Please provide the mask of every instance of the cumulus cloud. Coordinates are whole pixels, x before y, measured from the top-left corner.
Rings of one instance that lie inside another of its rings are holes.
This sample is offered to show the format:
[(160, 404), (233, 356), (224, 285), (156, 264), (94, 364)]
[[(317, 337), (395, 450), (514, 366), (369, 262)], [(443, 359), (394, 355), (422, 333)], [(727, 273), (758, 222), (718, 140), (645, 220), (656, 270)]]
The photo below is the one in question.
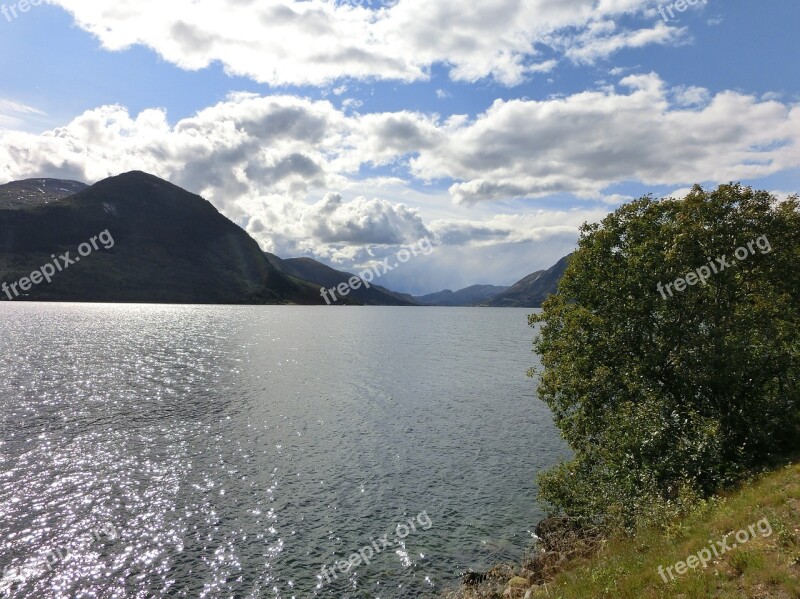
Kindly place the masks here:
[(345, 190), (373, 166), (393, 165), (417, 179), (417, 184), (427, 181), (443, 183), (456, 203), (468, 205), (484, 200), (504, 200), (566, 194), (606, 202), (604, 190), (615, 183), (634, 181), (649, 185), (685, 186), (698, 182), (718, 182), (759, 178), (800, 166), (800, 106), (728, 91), (714, 95), (702, 88), (668, 88), (655, 73), (623, 77), (618, 85), (547, 100), (497, 100), (484, 114), (442, 116), (412, 112), (349, 114), (326, 102), (293, 97), (233, 94), (225, 101), (170, 126), (164, 110), (146, 110), (134, 116), (121, 106), (105, 106), (84, 113), (63, 127), (37, 135), (16, 131), (0, 132), (0, 176), (9, 179), (46, 174), (94, 181), (125, 170), (144, 169), (206, 196), (235, 217), (246, 217), (239, 207), (243, 198), (279, 197), (318, 201), (326, 192)]
[(647, 21), (653, 18), (649, 0), (488, 0), (455, 3), (450, 0), (398, 0), (392, 3), (338, 2), (331, 0), (177, 0), (166, 4), (161, 0), (118, 0), (110, 4), (91, 0), (48, 0), (72, 13), (77, 24), (97, 37), (108, 50), (122, 50), (137, 44), (151, 48), (166, 60), (184, 69), (200, 69), (219, 61), (229, 73), (271, 84), (323, 85), (342, 78), (369, 78), (408, 81), (427, 79), (434, 64), (447, 64), (452, 80), (473, 81), (489, 77), (505, 85), (516, 85), (534, 73), (549, 72), (556, 64), (555, 60), (537, 61), (541, 45), (567, 53), (573, 60), (590, 61), (628, 47), (673, 42), (678, 31), (664, 24), (619, 32), (607, 24), (621, 17), (635, 15)]
[(329, 254), (341, 251), (347, 247), (373, 248), (377, 246), (398, 246), (415, 242), (425, 237), (434, 237), (432, 231), (425, 225), (418, 211), (403, 205), (376, 198), (372, 199), (361, 197), (345, 202), (341, 194), (328, 191), (320, 201), (309, 204), (287, 201), (283, 198), (253, 198), (245, 201), (241, 206), (248, 214), (247, 230), (266, 247), (286, 253), (301, 253), (312, 250)]
[(617, 182), (635, 181), (650, 185), (683, 185), (697, 182), (754, 179), (800, 166), (800, 107), (729, 91), (712, 96), (706, 89), (690, 88), (671, 92), (656, 74), (626, 76), (614, 87), (541, 101), (517, 100), (495, 102), (487, 112), (448, 130), (431, 149), (423, 149), (411, 161), (413, 174), (423, 179), (454, 180), (450, 193), (456, 202), (469, 204), (484, 200), (496, 200), (566, 193), (588, 198), (601, 198), (604, 189)]
[(261, 193), (281, 194), (290, 197), (303, 197), (312, 188), (328, 186), (330, 175), (329, 152), (338, 147), (344, 133), (345, 116), (327, 102), (314, 102), (287, 96), (262, 97), (250, 94), (232, 94), (228, 100), (204, 110), (171, 126), (163, 109), (150, 109), (133, 116), (122, 106), (104, 106), (84, 113), (63, 127), (37, 135), (15, 131), (0, 133), (0, 175), (11, 180), (36, 172), (74, 178), (91, 182), (128, 170), (143, 170), (161, 176), (198, 193), (206, 194), (222, 208), (235, 203), (239, 198)]
[(672, 90), (675, 99), (675, 103), (679, 106), (686, 106), (686, 107), (707, 105), (711, 95), (707, 89), (695, 86), (678, 86)]

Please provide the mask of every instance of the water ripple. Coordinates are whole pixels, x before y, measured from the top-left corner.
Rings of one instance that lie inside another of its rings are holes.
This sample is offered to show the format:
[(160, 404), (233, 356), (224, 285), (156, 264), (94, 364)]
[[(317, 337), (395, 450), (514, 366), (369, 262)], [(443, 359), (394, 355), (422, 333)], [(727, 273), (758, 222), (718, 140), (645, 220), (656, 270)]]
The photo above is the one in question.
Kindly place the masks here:
[[(534, 471), (560, 459), (565, 451), (545, 407), (534, 399), (535, 384), (523, 376), (532, 359), (524, 310), (363, 309), (327, 310), (319, 308), (37, 304), (3, 304), (0, 313), (0, 595), (23, 598), (276, 597), (379, 597), (404, 599), (435, 594), (465, 569), (519, 556), (530, 540), (530, 528), (541, 515), (535, 503)], [(322, 567), (347, 558), (424, 510), (430, 516), (432, 528), (418, 531), (331, 582), (323, 581)]]

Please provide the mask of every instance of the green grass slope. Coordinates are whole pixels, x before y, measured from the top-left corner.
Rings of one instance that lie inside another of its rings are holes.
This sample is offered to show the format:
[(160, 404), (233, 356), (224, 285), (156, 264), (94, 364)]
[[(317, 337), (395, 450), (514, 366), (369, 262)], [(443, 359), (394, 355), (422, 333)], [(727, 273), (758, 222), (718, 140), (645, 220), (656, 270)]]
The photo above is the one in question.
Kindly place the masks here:
[[(577, 563), (559, 575), (551, 584), (537, 588), (531, 597), (642, 599), (669, 598), (767, 598), (800, 599), (800, 464), (794, 464), (772, 473), (732, 494), (709, 502), (689, 517), (674, 524), (665, 531), (653, 529), (641, 532), (636, 539), (611, 539), (595, 558)], [(674, 566), (699, 554), (704, 557), (710, 553), (711, 558), (705, 567), (693, 560), (694, 568), (686, 567), (686, 573), (679, 575)], [(716, 551), (703, 552), (713, 545)]]

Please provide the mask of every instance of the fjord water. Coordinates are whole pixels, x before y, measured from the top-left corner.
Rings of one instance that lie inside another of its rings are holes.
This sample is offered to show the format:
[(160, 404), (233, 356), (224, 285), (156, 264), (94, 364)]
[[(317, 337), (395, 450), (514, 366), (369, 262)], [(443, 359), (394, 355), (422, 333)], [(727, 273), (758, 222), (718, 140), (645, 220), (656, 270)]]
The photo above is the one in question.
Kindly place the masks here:
[[(367, 597), (398, 598), (432, 596), (456, 581), (461, 571), (519, 557), (530, 544), (532, 528), (543, 514), (535, 501), (534, 474), (566, 455), (547, 408), (535, 398), (535, 382), (524, 374), (535, 363), (525, 309), (263, 307), (41, 304), (0, 304), (0, 552), (0, 595), (19, 597)], [(320, 570), (373, 543), (383, 551), (329, 583)], [(417, 528), (400, 541), (396, 525), (414, 518)], [(387, 534), (392, 547), (383, 549), (379, 538)]]

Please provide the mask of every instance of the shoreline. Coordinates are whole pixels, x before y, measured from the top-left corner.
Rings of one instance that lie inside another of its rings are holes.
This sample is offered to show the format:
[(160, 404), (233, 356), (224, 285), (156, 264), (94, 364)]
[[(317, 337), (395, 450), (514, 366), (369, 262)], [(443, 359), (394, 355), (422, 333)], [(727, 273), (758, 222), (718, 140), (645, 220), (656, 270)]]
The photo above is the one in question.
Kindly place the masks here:
[(598, 528), (584, 528), (573, 519), (563, 516), (551, 516), (543, 519), (535, 527), (535, 542), (530, 548), (526, 549), (519, 563), (501, 563), (484, 572), (467, 571), (463, 574), (460, 586), (440, 594), (440, 599), (494, 599), (500, 597), (504, 599), (530, 599), (538, 591), (547, 589), (547, 584), (553, 580), (555, 576), (577, 559), (590, 557), (596, 554), (606, 541)]

